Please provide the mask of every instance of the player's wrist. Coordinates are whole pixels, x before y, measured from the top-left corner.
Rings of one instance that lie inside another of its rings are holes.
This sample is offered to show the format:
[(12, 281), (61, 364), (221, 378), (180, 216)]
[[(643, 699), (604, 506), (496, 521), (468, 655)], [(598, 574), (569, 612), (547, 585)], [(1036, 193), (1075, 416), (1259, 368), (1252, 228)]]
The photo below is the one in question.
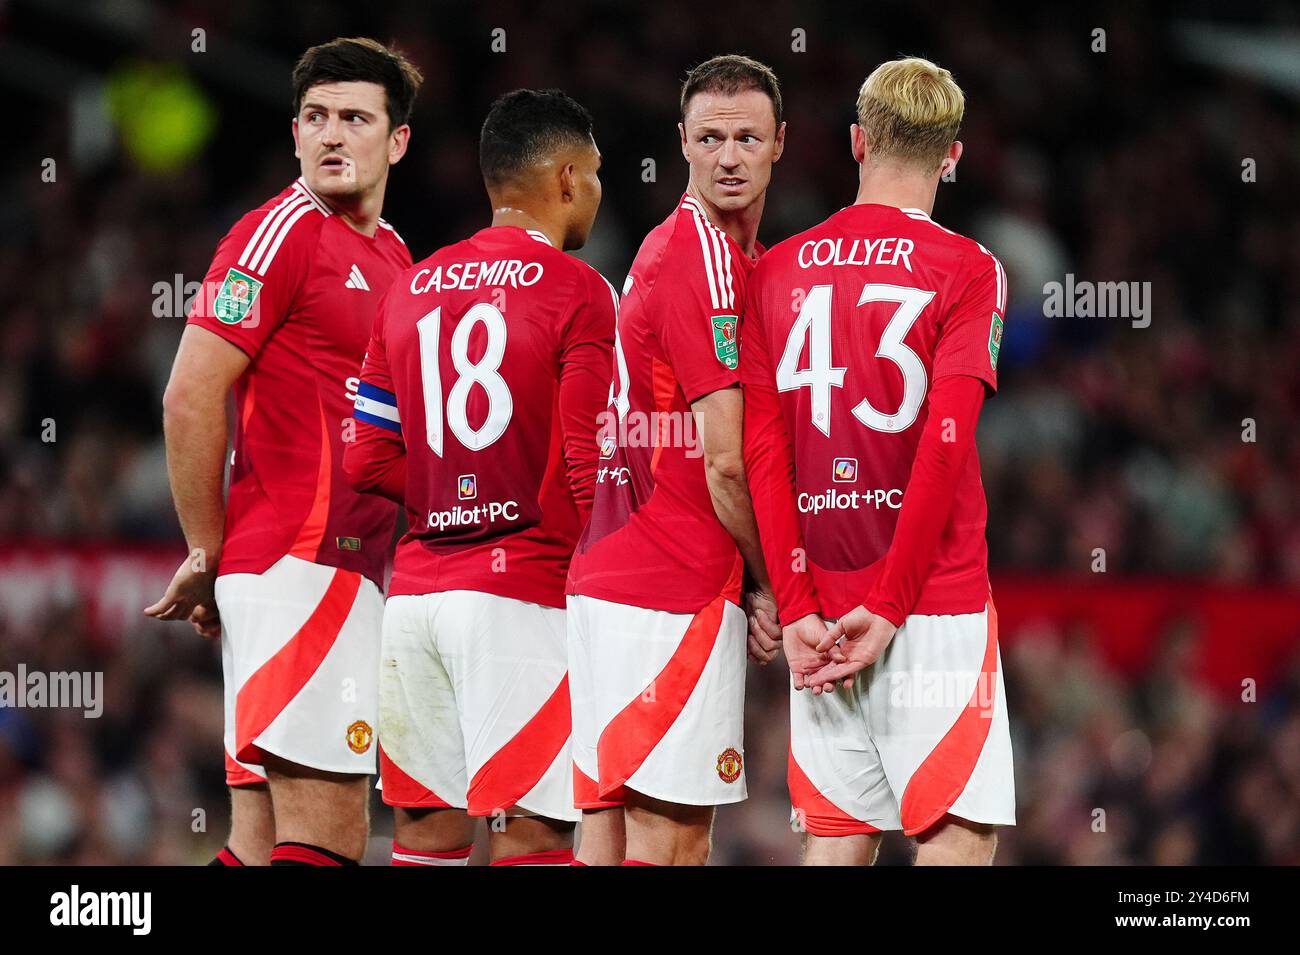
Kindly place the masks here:
[[(789, 622), (785, 626), (793, 626), (807, 624), (820, 624), (823, 619), (819, 608), (814, 606), (810, 607), (795, 607), (789, 613)], [(786, 619), (783, 615), (782, 620)]]
[(896, 628), (901, 628), (906, 616), (896, 605), (884, 599), (877, 597), (869, 597), (863, 602), (863, 606), (869, 613), (883, 618), (888, 621)]
[(191, 568), (197, 573), (205, 573), (214, 574), (221, 556), (221, 541), (214, 542), (209, 540), (196, 539), (188, 542), (189, 557)]

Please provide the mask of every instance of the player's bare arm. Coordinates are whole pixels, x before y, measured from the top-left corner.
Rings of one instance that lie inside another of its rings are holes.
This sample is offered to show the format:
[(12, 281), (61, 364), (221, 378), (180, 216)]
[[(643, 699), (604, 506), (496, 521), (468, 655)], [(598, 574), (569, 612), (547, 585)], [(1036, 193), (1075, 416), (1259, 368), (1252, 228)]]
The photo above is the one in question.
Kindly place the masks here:
[(759, 539), (757, 525), (746, 479), (743, 451), (743, 399), (739, 387), (720, 389), (697, 400), (691, 406), (701, 443), (709, 491), (718, 519), (736, 543), (752, 585), (746, 596), (746, 611), (749, 618), (748, 646), (751, 657), (762, 665), (774, 659), (780, 648), (781, 633), (777, 618), (777, 610)]
[[(784, 145), (785, 128), (778, 99), (771, 92), (757, 89), (731, 90), (706, 88), (683, 98), (683, 120), (678, 125), (682, 152), (691, 169), (687, 192), (705, 209), (710, 220), (732, 238), (751, 259), (758, 253), (757, 232), (774, 163), (780, 160)], [(742, 487), (743, 507), (729, 487), (722, 489), (732, 501), (726, 505), (740, 522), (747, 521), (747, 528), (738, 525), (734, 531), (718, 509), (718, 515), (741, 549), (751, 586), (746, 586), (745, 609), (749, 621), (748, 642), (750, 656), (761, 665), (773, 660), (780, 648), (780, 630), (776, 606), (757, 542), (757, 531), (747, 487)], [(752, 563), (736, 533), (751, 533), (759, 564)], [(720, 496), (715, 487), (715, 469), (707, 466), (711, 494), (717, 511)], [(742, 416), (739, 393), (726, 400), (735, 402), (737, 428)], [(736, 463), (743, 476), (743, 455), (736, 449)], [(761, 578), (753, 573), (755, 566), (764, 566)]]
[(220, 623), (212, 593), (222, 544), (225, 513), (222, 489), (227, 442), (226, 401), (230, 388), (250, 363), (246, 353), (204, 328), (190, 325), (183, 334), (164, 397), (164, 426), (169, 480), (176, 509), (189, 551), (162, 597), (143, 612), (161, 620), (188, 619), (203, 637), (219, 636)]

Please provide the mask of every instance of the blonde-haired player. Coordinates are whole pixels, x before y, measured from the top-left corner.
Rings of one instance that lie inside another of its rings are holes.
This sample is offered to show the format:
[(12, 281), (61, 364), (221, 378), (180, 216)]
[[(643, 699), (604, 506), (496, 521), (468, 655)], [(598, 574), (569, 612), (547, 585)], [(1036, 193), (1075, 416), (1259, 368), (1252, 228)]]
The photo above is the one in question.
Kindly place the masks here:
[[(980, 406), (995, 390), (1008, 283), (1000, 263), (981, 244), (945, 229), (930, 218), (939, 181), (962, 157), (957, 135), (966, 103), (950, 72), (924, 59), (906, 58), (880, 65), (861, 86), (850, 144), (860, 172), (856, 203), (774, 248), (759, 262), (749, 285), (742, 345), (747, 469), (792, 674), (789, 782), (796, 820), (807, 833), (806, 864), (870, 864), (883, 830), (899, 829), (918, 840), (918, 864), (986, 864), (994, 857), (995, 826), (1014, 824), (1012, 760), (994, 611), (987, 578), (986, 510), (974, 437)], [(793, 553), (806, 554), (808, 573), (791, 571)]]

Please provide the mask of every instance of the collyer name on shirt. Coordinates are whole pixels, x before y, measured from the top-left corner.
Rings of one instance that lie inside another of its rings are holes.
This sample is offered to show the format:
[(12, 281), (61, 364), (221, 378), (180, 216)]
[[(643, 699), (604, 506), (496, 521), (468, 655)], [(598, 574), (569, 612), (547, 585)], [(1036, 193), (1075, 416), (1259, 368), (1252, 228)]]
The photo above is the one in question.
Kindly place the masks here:
[(909, 256), (915, 249), (913, 241), (907, 238), (889, 237), (874, 239), (861, 238), (851, 239), (845, 238), (810, 240), (801, 245), (798, 255), (798, 263), (801, 268), (830, 265), (834, 266), (897, 265), (901, 263), (910, 273), (912, 269)]
[(528, 287), (540, 281), (544, 271), (543, 266), (536, 262), (527, 262), (517, 259), (451, 263), (445, 269), (441, 266), (432, 269), (424, 268), (416, 272), (411, 281), (410, 290), (412, 294), (453, 290), (471, 290), (488, 286), (509, 286), (513, 288)]

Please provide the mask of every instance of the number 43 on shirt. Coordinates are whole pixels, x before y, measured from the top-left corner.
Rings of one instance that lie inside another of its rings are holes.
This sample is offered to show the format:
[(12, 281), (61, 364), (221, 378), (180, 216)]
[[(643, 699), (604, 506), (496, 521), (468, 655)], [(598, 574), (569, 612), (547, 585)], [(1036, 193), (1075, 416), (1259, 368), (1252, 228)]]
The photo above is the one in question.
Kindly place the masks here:
[[(832, 354), (831, 315), (831, 284), (815, 285), (809, 292), (787, 339), (776, 373), (778, 391), (789, 391), (809, 387), (812, 424), (829, 438), (831, 431), (831, 387), (843, 387), (846, 367), (835, 367)], [(888, 284), (873, 283), (865, 285), (857, 302), (858, 307), (877, 302), (896, 303), (896, 310), (883, 331), (875, 356), (894, 363), (903, 374), (904, 390), (899, 408), (887, 413), (876, 408), (865, 397), (851, 410), (855, 418), (873, 430), (889, 433), (904, 431), (914, 423), (927, 392), (928, 382), (925, 366), (915, 352), (904, 343), (905, 337), (925, 308), (935, 296), (934, 292)], [(808, 368), (799, 367), (806, 342), (809, 354)]]

